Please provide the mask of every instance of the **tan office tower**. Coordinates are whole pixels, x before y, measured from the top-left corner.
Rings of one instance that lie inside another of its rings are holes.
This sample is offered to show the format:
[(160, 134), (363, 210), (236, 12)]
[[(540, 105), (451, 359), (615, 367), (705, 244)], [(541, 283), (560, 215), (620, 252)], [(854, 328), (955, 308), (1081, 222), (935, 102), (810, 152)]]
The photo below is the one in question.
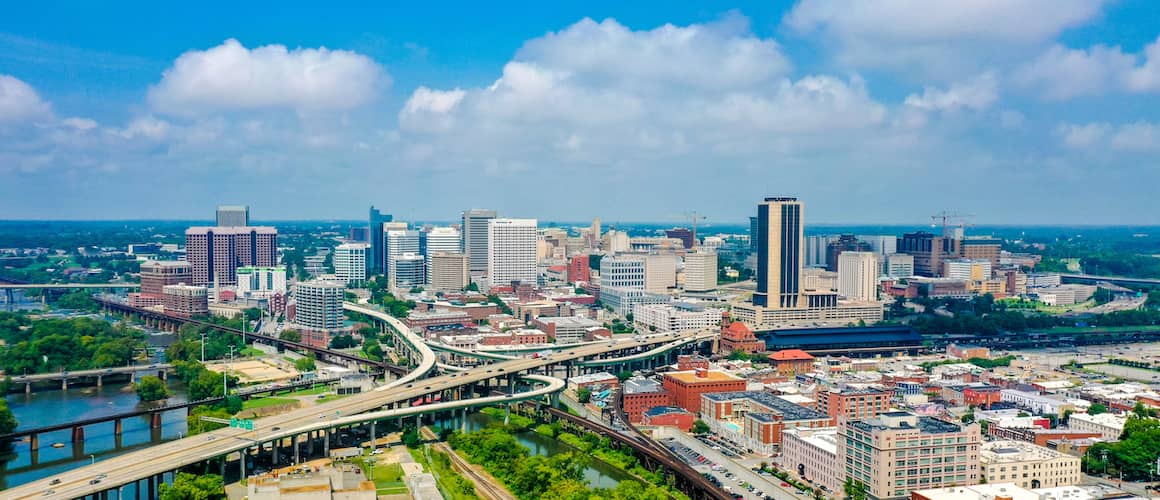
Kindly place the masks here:
[(469, 281), (468, 257), (464, 254), (439, 252), (429, 255), (430, 271), (430, 285), (436, 291), (459, 291), (468, 285)]
[(877, 300), (878, 276), (879, 266), (876, 252), (858, 252), (846, 251), (840, 253), (837, 258), (838, 294), (848, 300), (866, 302)]
[(756, 289), (752, 301), (753, 305), (773, 309), (792, 309), (806, 306), (802, 297), (801, 274), (804, 244), (803, 221), (804, 204), (792, 197), (769, 197), (758, 205), (757, 225), (758, 229)]
[(717, 254), (709, 252), (688, 253), (684, 259), (685, 264), (684, 271), (685, 277), (684, 290), (691, 292), (702, 292), (716, 289), (718, 273)]

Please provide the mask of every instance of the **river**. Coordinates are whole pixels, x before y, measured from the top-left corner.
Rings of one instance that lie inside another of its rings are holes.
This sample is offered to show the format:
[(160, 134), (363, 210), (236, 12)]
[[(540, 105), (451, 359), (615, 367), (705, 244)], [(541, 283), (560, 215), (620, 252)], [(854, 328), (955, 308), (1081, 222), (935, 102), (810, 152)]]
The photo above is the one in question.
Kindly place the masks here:
[[(123, 420), (123, 434), (119, 440), (114, 436), (114, 424), (110, 422), (92, 425), (85, 428), (85, 441), (82, 446), (73, 446), (68, 429), (40, 435), (40, 449), (32, 454), (28, 440), (15, 443), (11, 451), (0, 455), (0, 490), (50, 476), (82, 465), (107, 459), (158, 442), (175, 439), (186, 432), (186, 417), (184, 409), (163, 413), (161, 429), (150, 429), (148, 415)], [(18, 422), (18, 430), (122, 413), (138, 409), (140, 402), (128, 383), (110, 383), (100, 387), (71, 388), (65, 391), (55, 390), (22, 394), (9, 394), (6, 399)], [(174, 376), (168, 383), (173, 394), (169, 402), (186, 402), (186, 389)], [(62, 443), (64, 447), (54, 448), (53, 443)]]
[[(589, 461), (584, 473), (584, 478), (590, 487), (599, 488), (615, 488), (620, 481), (637, 479), (633, 476), (604, 462), (594, 459)], [(515, 434), (519, 443), (530, 449), (532, 454), (548, 456), (560, 453), (577, 452), (579, 451), (553, 438), (529, 430)], [(501, 423), (501, 421), (483, 413), (472, 413), (467, 416), (469, 431), (477, 430), (494, 423)], [(438, 425), (455, 429), (459, 429), (459, 418), (455, 418), (439, 420)]]

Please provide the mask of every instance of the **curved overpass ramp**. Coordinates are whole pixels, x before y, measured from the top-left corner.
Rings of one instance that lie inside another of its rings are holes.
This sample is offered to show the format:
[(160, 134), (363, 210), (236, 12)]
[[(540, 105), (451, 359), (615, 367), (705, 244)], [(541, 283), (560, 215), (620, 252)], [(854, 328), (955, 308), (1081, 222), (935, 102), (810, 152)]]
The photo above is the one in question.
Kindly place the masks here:
[(408, 374), (378, 389), (392, 388), (412, 382), (424, 376), (435, 368), (436, 356), (423, 338), (413, 333), (406, 325), (396, 318), (376, 308), (344, 301), (343, 306), (345, 310), (362, 313), (386, 324), (398, 333), (401, 338), (421, 355), (421, 360), (418, 366)]

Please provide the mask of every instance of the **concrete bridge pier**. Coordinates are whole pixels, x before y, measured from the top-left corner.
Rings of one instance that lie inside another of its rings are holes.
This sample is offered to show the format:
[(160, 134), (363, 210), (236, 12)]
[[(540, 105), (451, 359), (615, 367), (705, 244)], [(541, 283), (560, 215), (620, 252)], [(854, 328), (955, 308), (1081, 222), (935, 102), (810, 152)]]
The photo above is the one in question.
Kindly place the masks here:
[(157, 480), (156, 476), (150, 476), (148, 480), (147, 491), (147, 500), (155, 500), (156, 496), (157, 486)]
[(84, 426), (73, 426), (71, 432), (71, 439), (73, 443), (81, 442), (82, 444), (84, 441)]
[(160, 429), (162, 426), (162, 418), (161, 412), (155, 412), (150, 415), (150, 429)]
[(32, 434), (30, 437), (30, 450), (34, 453), (36, 453), (39, 447), (39, 434)]
[(62, 383), (61, 390), (63, 391), (67, 391), (68, 387), (67, 381), (68, 382), (67, 376), (62, 378)]
[(300, 457), (299, 440), (300, 434), (296, 434), (292, 437), (293, 455), (293, 462), (296, 466), (300, 461)]
[(32, 393), (32, 383), (30, 382), (26, 382), (25, 385), (25, 391), (26, 395)]
[(114, 436), (121, 436), (123, 432), (123, 424), (121, 419), (116, 419), (114, 422)]

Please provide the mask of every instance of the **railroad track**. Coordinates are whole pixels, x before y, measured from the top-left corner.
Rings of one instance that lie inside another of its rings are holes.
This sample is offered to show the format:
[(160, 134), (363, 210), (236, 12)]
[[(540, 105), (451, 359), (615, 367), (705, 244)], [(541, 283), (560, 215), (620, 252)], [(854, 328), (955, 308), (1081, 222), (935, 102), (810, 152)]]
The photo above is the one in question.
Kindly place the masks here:
[[(446, 443), (436, 442), (432, 445), (439, 451), (448, 455), (454, 469), (458, 472), (467, 476), (474, 483), (477, 493), (486, 500), (519, 500), (500, 485), (493, 477), (483, 475), (469, 463), (452, 450)], [(427, 427), (423, 427), (420, 432), (424, 439), (431, 440), (438, 440), (436, 434)]]

